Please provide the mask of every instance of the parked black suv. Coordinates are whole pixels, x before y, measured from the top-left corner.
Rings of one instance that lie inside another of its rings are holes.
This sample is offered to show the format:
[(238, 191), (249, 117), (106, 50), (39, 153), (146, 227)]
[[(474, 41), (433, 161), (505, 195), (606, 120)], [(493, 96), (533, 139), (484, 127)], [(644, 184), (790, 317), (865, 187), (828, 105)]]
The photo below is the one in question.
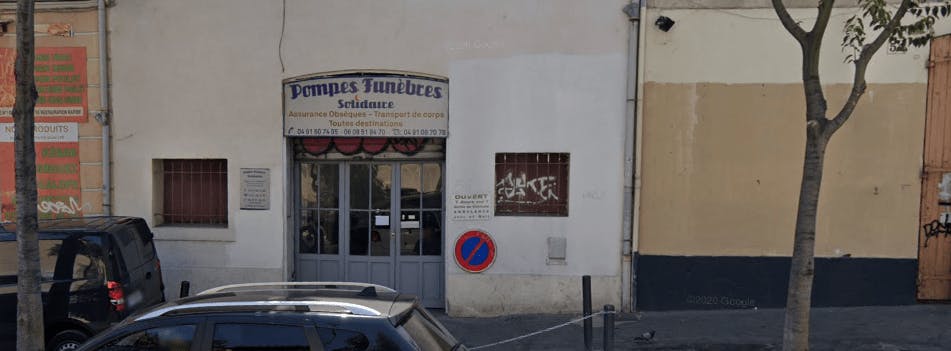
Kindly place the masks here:
[[(165, 299), (160, 265), (153, 242), (153, 235), (144, 219), (129, 217), (89, 217), (71, 219), (39, 220), (39, 240), (45, 332), (47, 349), (58, 351), (74, 349), (85, 340), (136, 311), (162, 303)], [(11, 350), (15, 348), (17, 304), (17, 248), (15, 223), (0, 223), (0, 350)]]
[(279, 282), (230, 285), (205, 291), (198, 295), (165, 304), (132, 316), (81, 346), (80, 350), (99, 351), (137, 350), (202, 351), (208, 350), (365, 351), (453, 351), (466, 349), (431, 315), (421, 307), (416, 296), (400, 294), (383, 286), (354, 283), (304, 282)]

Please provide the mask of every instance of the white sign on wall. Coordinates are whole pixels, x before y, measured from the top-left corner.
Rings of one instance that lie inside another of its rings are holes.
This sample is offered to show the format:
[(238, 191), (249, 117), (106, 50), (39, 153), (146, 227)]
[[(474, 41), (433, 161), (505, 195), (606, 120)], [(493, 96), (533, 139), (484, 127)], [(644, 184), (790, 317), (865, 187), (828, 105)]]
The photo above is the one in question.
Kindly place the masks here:
[[(78, 142), (78, 123), (35, 123), (34, 128), (34, 142)], [(0, 142), (14, 142), (14, 123), (0, 123)]]
[(284, 83), (284, 135), (289, 136), (370, 137), (435, 137), (444, 138), (448, 136), (448, 82), (426, 77), (385, 74), (352, 74), (329, 77), (319, 77)]
[(951, 173), (944, 173), (942, 179), (941, 183), (939, 185), (939, 202), (951, 202)]
[(269, 178), (269, 169), (263, 168), (241, 168), (241, 200), (240, 209), (245, 210), (268, 210), (270, 197), (269, 188), (270, 183)]
[(461, 221), (485, 221), (491, 219), (493, 215), (493, 199), (491, 195), (487, 193), (469, 193), (465, 194), (454, 194), (452, 197), (452, 204), (450, 217), (452, 221), (458, 222)]

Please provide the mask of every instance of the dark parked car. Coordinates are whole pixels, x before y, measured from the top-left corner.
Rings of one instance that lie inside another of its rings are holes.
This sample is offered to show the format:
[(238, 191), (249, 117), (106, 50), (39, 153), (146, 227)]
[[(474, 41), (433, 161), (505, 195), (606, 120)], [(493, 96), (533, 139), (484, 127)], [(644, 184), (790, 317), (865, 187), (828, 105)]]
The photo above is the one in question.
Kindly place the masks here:
[[(151, 231), (143, 219), (130, 217), (90, 217), (73, 219), (39, 220), (39, 239), (42, 293), (46, 343), (48, 350), (72, 350), (93, 335), (120, 321), (131, 313), (164, 302), (164, 290), (159, 259), (156, 254)], [(15, 348), (17, 304), (17, 247), (14, 223), (1, 223), (0, 228), (0, 350), (11, 350)]]
[(215, 350), (251, 350), (402, 351), (452, 351), (465, 349), (436, 319), (420, 306), (416, 296), (400, 294), (383, 286), (354, 283), (299, 282), (295, 283), (264, 283), (231, 285), (208, 290), (197, 295), (161, 305), (133, 316), (81, 346), (80, 350), (153, 350), (186, 351)]

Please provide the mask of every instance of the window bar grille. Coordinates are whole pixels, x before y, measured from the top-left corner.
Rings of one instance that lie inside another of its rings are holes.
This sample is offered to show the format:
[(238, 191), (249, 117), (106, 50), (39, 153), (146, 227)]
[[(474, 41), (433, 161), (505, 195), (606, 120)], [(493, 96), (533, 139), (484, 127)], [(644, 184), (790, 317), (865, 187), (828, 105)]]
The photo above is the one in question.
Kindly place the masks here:
[(219, 225), (227, 225), (227, 160), (221, 159), (204, 159), (200, 160), (165, 160), (163, 166), (165, 194), (164, 201), (163, 217), (166, 224), (186, 224)]

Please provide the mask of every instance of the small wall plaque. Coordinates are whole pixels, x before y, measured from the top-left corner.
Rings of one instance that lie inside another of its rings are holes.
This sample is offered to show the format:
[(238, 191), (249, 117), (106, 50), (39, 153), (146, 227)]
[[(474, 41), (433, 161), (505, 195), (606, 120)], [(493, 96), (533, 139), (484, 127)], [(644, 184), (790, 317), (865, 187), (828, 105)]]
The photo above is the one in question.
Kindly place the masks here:
[(241, 199), (240, 210), (269, 210), (270, 206), (270, 175), (270, 170), (265, 168), (241, 168)]

